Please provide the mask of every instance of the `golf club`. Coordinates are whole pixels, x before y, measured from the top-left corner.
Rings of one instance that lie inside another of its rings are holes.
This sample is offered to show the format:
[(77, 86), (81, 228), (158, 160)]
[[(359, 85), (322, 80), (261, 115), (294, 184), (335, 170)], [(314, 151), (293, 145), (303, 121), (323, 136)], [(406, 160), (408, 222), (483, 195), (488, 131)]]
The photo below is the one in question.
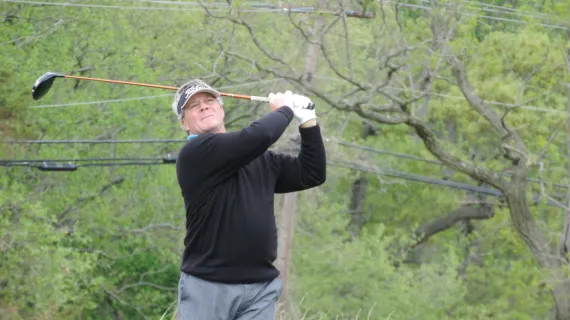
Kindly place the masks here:
[[(106, 79), (75, 76), (52, 72), (47, 72), (39, 78), (36, 81), (32, 89), (32, 96), (34, 100), (38, 100), (47, 94), (56, 78), (62, 78), (83, 80), (104, 82), (139, 86), (171, 90), (177, 91), (179, 87), (158, 85), (134, 82), (117, 80), (112, 80)], [(266, 97), (245, 95), (219, 92), (221, 96), (256, 101), (269, 102), (269, 98)], [(314, 109), (314, 104), (311, 104), (310, 109)]]

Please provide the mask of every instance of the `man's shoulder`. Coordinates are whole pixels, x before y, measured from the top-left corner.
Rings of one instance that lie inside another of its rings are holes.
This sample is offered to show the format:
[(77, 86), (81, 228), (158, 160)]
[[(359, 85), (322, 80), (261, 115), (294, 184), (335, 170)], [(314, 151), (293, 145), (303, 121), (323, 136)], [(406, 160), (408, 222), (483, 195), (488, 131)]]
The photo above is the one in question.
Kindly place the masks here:
[(203, 147), (206, 146), (211, 139), (214, 135), (215, 134), (201, 134), (192, 137), (189, 139), (187, 141), (180, 149), (178, 156), (188, 156), (196, 154), (192, 152), (196, 151), (195, 150)]

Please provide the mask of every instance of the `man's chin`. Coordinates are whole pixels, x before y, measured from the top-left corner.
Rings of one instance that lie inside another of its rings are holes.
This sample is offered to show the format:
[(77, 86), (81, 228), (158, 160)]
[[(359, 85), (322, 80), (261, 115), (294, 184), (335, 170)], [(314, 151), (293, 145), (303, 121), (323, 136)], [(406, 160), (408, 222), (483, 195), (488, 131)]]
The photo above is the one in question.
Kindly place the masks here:
[(204, 121), (204, 123), (202, 125), (203, 131), (207, 132), (211, 132), (215, 131), (220, 127), (219, 123), (218, 123), (214, 121)]

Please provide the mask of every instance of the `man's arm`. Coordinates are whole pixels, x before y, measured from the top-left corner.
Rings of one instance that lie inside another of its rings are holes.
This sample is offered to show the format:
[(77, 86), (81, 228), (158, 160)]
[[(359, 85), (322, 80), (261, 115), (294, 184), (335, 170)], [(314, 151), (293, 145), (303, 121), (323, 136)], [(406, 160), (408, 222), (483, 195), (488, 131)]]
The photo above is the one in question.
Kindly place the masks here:
[(178, 159), (181, 168), (185, 168), (192, 171), (192, 176), (202, 183), (214, 185), (230, 176), (262, 154), (274, 143), (279, 139), (293, 118), (293, 112), (289, 107), (284, 106), (266, 115), (249, 126), (236, 132), (201, 135), (190, 142), (190, 146), (182, 149)]
[(275, 193), (285, 193), (305, 190), (323, 184), (326, 180), (326, 154), (319, 126), (316, 124), (316, 120), (309, 120), (301, 125), (299, 129), (301, 136), (301, 149), (297, 157), (287, 155), (273, 154), (273, 159), (279, 169), (278, 174), (279, 175), (275, 186)]

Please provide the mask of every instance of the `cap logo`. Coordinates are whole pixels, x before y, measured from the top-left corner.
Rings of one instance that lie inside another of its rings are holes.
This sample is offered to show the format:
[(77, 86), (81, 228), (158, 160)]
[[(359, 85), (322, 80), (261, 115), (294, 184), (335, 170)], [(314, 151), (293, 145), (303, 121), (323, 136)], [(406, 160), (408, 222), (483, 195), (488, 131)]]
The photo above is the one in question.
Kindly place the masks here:
[(205, 86), (199, 85), (193, 85), (195, 86), (191, 86), (183, 92), (184, 96), (184, 97), (179, 99), (179, 102), (177, 108), (178, 114), (180, 114), (184, 105), (185, 105), (188, 100), (196, 91), (204, 89), (209, 89), (211, 88)]
[(192, 86), (190, 87), (184, 92), (185, 94), (184, 100), (188, 99), (190, 96), (198, 90), (204, 89), (208, 89), (207, 87), (199, 85), (195, 86)]

